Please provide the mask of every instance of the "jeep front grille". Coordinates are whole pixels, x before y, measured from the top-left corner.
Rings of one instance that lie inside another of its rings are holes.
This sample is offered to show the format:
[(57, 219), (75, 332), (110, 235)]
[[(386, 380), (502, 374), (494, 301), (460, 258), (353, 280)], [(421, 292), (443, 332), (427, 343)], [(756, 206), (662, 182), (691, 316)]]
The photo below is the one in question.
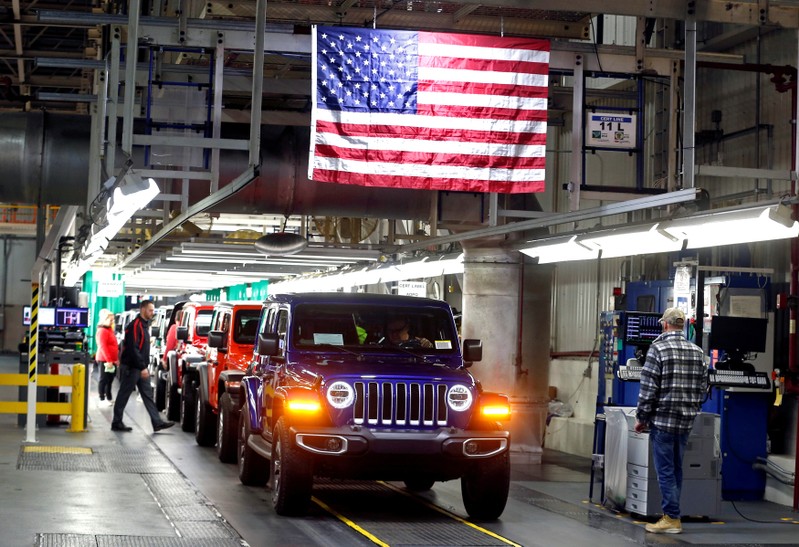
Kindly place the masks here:
[(355, 424), (394, 426), (446, 426), (448, 418), (447, 393), (448, 388), (445, 384), (419, 383), (396, 383), (376, 381), (372, 382), (354, 382), (355, 396), (353, 416)]

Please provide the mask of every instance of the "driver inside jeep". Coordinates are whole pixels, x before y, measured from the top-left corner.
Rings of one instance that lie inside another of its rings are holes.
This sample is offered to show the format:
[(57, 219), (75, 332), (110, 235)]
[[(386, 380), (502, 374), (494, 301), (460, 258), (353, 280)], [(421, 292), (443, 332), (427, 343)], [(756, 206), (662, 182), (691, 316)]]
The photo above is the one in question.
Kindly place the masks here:
[(432, 348), (433, 344), (426, 338), (413, 336), (410, 335), (410, 320), (406, 317), (400, 317), (389, 320), (387, 327), (387, 340), (389, 344), (405, 348)]

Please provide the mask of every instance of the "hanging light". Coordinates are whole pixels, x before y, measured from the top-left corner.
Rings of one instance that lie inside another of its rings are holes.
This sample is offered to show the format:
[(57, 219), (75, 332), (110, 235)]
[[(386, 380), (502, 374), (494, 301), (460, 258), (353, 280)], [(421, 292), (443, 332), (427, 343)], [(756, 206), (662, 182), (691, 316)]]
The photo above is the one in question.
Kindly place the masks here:
[(661, 229), (659, 223), (651, 226), (628, 228), (622, 228), (599, 232), (578, 237), (579, 244), (601, 250), (601, 258), (613, 258), (641, 254), (647, 254), (680, 251), (684, 241)]
[(520, 249), (522, 253), (533, 258), (538, 258), (539, 264), (558, 262), (594, 259), (598, 258), (599, 254), (599, 248), (587, 246), (578, 241), (578, 236), (556, 238), (535, 244), (528, 247)]
[(676, 238), (687, 240), (686, 248), (691, 249), (774, 240), (799, 236), (799, 223), (791, 217), (791, 208), (782, 204), (752, 208), (741, 210), (720, 212), (701, 216), (670, 221), (662, 225), (662, 230)]

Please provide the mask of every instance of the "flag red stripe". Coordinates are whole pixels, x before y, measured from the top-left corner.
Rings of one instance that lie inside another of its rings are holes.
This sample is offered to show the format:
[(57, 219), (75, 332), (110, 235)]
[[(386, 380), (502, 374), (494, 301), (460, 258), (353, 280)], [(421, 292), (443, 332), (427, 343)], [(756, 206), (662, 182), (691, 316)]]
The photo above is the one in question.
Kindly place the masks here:
[(329, 170), (313, 169), (313, 180), (323, 182), (331, 182), (376, 187), (404, 188), (430, 190), (442, 190), (472, 192), (495, 192), (499, 193), (542, 192), (545, 188), (543, 179), (524, 182), (512, 181), (467, 180), (459, 179), (400, 176), (372, 175)]
[(467, 118), (476, 118), (490, 120), (538, 121), (547, 122), (547, 112), (540, 110), (522, 110), (511, 108), (496, 108), (473, 106), (454, 106), (435, 104), (417, 104), (417, 111), (418, 115), (422, 115), (442, 117)]
[(512, 169), (516, 168), (537, 169), (546, 169), (546, 157), (517, 157), (459, 154), (428, 152), (415, 152), (391, 150), (358, 149), (316, 144), (316, 156), (321, 157), (339, 158), (348, 160), (371, 161), (400, 164), (421, 165), (456, 165), (477, 168), (495, 168)]
[(366, 137), (402, 138), (462, 142), (483, 142), (489, 144), (509, 144), (546, 145), (546, 133), (517, 133), (467, 130), (457, 130), (445, 128), (423, 128), (388, 125), (346, 124), (317, 120), (316, 127), (316, 133), (330, 133), (343, 136)]
[(468, 94), (478, 94), (532, 98), (548, 98), (548, 88), (541, 86), (510, 85), (485, 83), (457, 82), (419, 80), (417, 87), (418, 91), (425, 91), (448, 92)]
[(470, 70), (514, 73), (529, 74), (548, 75), (548, 64), (539, 62), (525, 62), (506, 60), (441, 57), (430, 57), (420, 55), (418, 59), (418, 65), (422, 67)]
[(493, 48), (514, 49), (518, 49), (550, 52), (550, 44), (549, 40), (539, 39), (508, 37), (501, 37), (485, 35), (458, 34), (419, 32), (418, 39), (420, 43), (444, 44), (449, 44)]

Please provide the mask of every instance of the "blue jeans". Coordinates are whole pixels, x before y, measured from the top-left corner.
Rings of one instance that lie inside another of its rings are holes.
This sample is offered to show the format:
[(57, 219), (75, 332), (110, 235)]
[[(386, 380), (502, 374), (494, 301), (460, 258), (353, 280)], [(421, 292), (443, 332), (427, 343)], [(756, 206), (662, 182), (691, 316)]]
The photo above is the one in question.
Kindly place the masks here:
[(683, 473), (682, 468), (683, 459), (690, 432), (680, 433), (671, 433), (658, 429), (650, 424), (650, 439), (653, 452), (653, 459), (662, 498), (662, 512), (672, 518), (680, 518), (680, 502)]

